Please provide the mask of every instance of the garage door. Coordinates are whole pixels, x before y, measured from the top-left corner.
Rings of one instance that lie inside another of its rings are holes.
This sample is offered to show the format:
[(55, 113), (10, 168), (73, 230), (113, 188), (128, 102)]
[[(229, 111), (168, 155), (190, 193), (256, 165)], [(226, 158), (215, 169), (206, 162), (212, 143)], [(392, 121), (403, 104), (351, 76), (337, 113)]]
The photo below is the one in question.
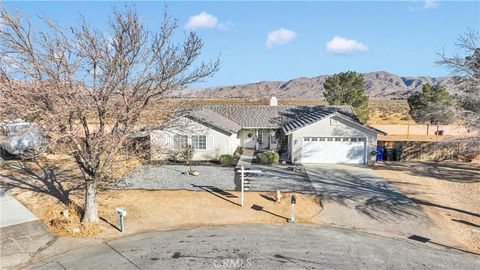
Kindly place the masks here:
[(359, 164), (365, 164), (365, 138), (358, 138), (324, 137), (304, 137), (302, 141), (301, 159), (301, 163), (336, 163)]

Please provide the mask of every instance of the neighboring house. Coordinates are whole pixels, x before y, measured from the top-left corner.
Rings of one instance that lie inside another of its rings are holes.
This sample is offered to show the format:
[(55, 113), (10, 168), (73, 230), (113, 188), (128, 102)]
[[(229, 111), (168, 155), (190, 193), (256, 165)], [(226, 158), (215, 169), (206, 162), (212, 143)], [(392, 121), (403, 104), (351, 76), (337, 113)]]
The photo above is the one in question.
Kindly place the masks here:
[(166, 159), (188, 145), (192, 146), (195, 150), (194, 160), (216, 159), (221, 154), (232, 154), (237, 147), (248, 148), (259, 150), (276, 150), (293, 163), (342, 163), (365, 164), (368, 160), (371, 151), (375, 151), (377, 146), (377, 134), (387, 135), (386, 133), (359, 122), (351, 106), (277, 106), (276, 98), (272, 97), (269, 106), (246, 106), (238, 105), (191, 107), (188, 112), (178, 115), (160, 127), (150, 132), (152, 159)]

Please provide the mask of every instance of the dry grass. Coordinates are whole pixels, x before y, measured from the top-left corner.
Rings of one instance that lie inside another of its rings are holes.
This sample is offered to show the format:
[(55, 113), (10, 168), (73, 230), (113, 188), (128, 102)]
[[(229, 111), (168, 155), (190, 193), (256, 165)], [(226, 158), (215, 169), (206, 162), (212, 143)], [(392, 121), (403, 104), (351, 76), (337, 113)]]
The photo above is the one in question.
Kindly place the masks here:
[(110, 179), (117, 179), (122, 177), (131, 172), (141, 165), (145, 162), (143, 159), (133, 156), (125, 156), (121, 155), (123, 156), (117, 156), (110, 171), (109, 176)]
[[(43, 220), (48, 221), (46, 224), (51, 232), (59, 236), (70, 237), (91, 237), (97, 235), (101, 232), (101, 228), (100, 224), (90, 223), (81, 223), (81, 218), (83, 214), (83, 209), (74, 202), (71, 202), (65, 206), (64, 204), (46, 205), (44, 211)], [(68, 210), (68, 216), (65, 216), (61, 213)]]
[(414, 124), (415, 122), (411, 117), (409, 113), (409, 108), (408, 104), (406, 100), (370, 100), (369, 105), (370, 110), (368, 124)]

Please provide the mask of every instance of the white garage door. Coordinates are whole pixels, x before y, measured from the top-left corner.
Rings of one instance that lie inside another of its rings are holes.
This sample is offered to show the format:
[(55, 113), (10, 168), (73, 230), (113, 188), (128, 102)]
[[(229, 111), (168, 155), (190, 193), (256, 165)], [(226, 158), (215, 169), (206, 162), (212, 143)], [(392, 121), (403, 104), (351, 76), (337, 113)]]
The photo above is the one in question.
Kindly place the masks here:
[(350, 138), (328, 137), (304, 137), (302, 141), (301, 159), (301, 163), (336, 163), (359, 164), (365, 164), (365, 138)]

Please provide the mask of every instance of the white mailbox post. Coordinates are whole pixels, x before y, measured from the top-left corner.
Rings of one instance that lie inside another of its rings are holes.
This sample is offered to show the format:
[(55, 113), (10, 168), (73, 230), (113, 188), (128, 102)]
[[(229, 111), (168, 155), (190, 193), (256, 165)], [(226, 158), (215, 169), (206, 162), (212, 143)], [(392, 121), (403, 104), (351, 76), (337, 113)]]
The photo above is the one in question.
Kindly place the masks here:
[(244, 204), (244, 187), (245, 177), (245, 173), (262, 173), (262, 171), (258, 170), (245, 170), (243, 165), (242, 167), (241, 165), (241, 171), (240, 169), (241, 177), (241, 205), (243, 208)]

